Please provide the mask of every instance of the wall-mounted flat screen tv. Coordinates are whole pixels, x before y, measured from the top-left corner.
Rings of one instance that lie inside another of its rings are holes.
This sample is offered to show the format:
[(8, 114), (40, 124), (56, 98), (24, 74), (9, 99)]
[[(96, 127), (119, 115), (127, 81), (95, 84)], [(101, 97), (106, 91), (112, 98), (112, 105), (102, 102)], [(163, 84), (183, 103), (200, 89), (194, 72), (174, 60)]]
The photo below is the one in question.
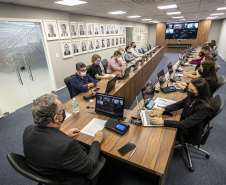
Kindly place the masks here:
[(166, 30), (165, 39), (168, 40), (172, 39), (177, 40), (195, 39), (196, 39), (198, 30), (199, 22), (181, 22), (179, 23), (166, 23)]

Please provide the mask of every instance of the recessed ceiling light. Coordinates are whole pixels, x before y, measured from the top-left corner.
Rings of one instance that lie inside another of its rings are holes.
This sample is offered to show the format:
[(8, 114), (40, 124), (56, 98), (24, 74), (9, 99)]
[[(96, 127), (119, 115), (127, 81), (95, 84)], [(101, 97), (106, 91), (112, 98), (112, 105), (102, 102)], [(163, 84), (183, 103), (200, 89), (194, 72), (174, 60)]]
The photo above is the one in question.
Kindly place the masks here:
[(134, 15), (136, 16), (126, 16), (129, 18), (137, 18), (142, 17), (138, 15)]
[(64, 0), (55, 2), (54, 3), (63, 5), (72, 6), (83, 4), (87, 3), (88, 2), (77, 0)]
[(153, 19), (140, 19), (143, 21), (151, 21)]
[(124, 14), (128, 12), (120, 11), (116, 11), (114, 12), (108, 12), (108, 14), (113, 14), (115, 15), (120, 14)]
[(170, 16), (174, 19), (183, 19), (185, 17), (183, 16)]
[(169, 15), (180, 14), (182, 13), (180, 12), (168, 12), (167, 14)]
[(178, 19), (181, 20), (186, 20), (184, 19)]
[(214, 19), (218, 17), (219, 16), (214, 16), (216, 17), (207, 17), (207, 19)]
[(148, 21), (151, 23), (159, 23), (159, 21)]
[(216, 10), (225, 10), (226, 8), (226, 7), (221, 7)]
[(168, 9), (177, 8), (177, 5), (175, 4), (171, 5), (161, 6), (157, 6), (157, 8), (162, 9)]
[(222, 15), (226, 13), (215, 13), (217, 14), (212, 14), (209, 16), (213, 16)]

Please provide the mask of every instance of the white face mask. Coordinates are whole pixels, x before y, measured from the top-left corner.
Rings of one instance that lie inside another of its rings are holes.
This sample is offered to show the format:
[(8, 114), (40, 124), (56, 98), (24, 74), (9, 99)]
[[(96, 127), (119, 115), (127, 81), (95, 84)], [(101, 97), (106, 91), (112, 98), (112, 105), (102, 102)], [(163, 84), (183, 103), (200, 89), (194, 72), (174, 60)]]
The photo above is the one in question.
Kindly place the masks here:
[(124, 52), (125, 51), (120, 51), (123, 56)]
[(126, 50), (129, 52), (131, 52), (131, 49)]
[(80, 72), (80, 74), (82, 77), (86, 76), (86, 71), (84, 72)]

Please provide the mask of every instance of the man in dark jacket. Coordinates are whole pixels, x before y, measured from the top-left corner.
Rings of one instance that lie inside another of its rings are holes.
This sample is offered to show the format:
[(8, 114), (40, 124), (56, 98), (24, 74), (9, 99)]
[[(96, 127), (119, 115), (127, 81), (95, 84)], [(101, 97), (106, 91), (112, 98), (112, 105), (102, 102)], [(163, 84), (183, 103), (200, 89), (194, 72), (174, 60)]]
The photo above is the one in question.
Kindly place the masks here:
[(24, 132), (23, 139), (24, 152), (27, 163), (33, 170), (42, 175), (47, 177), (47, 178), (59, 181), (63, 184), (70, 185), (86, 185), (90, 183), (84, 176), (94, 171), (100, 154), (100, 144), (103, 139), (103, 135), (102, 131), (98, 131), (94, 136), (94, 140), (90, 148), (89, 152), (73, 137), (78, 135), (79, 131), (77, 128), (73, 128), (64, 133), (59, 129), (65, 118), (65, 111), (62, 104), (54, 94), (46, 94), (36, 99), (33, 103), (32, 110), (33, 119), (36, 125), (31, 125), (26, 128)]

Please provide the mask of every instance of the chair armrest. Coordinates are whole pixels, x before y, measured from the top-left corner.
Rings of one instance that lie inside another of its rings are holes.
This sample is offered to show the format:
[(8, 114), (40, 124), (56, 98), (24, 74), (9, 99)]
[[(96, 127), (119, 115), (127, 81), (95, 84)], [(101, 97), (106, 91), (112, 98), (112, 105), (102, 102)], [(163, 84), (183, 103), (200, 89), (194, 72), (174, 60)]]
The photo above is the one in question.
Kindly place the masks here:
[(94, 178), (98, 176), (104, 165), (106, 161), (106, 158), (102, 156), (100, 156), (97, 163), (95, 170), (86, 176), (87, 179), (92, 181)]
[(213, 123), (210, 121), (209, 120), (208, 127), (210, 129), (214, 128), (213, 127)]

